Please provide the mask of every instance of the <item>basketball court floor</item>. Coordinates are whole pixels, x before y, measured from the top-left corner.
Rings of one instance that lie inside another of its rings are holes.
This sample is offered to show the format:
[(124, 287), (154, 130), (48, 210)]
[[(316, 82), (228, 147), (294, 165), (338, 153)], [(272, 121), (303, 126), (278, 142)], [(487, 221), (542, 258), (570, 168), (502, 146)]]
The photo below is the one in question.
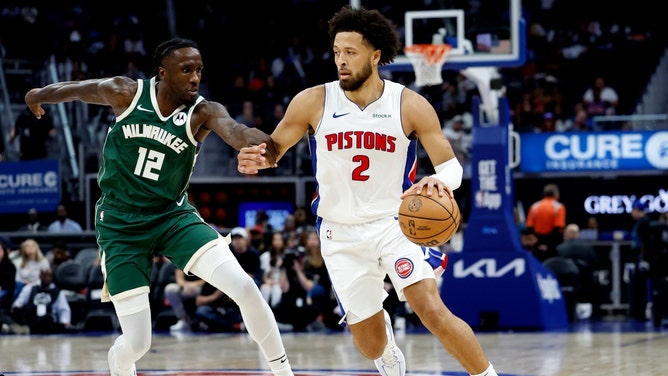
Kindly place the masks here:
[[(478, 337), (500, 375), (511, 376), (586, 375), (591, 376), (635, 376), (668, 374), (668, 328), (654, 329), (650, 324), (621, 321), (605, 320), (597, 323), (580, 323), (560, 331), (536, 332), (478, 332)], [(271, 375), (256, 345), (247, 334), (180, 334), (156, 333), (149, 353), (137, 363), (138, 375)], [(84, 335), (30, 336), (12, 335), (0, 337), (0, 375), (55, 375), (80, 376), (108, 374), (106, 359), (107, 350), (119, 333), (97, 333)], [(327, 375), (368, 376), (377, 374), (372, 361), (364, 359), (354, 350), (349, 332), (337, 333), (284, 333), (283, 337), (296, 376), (322, 376)], [(467, 375), (458, 363), (445, 352), (437, 340), (428, 333), (398, 332), (396, 338), (406, 357), (408, 367), (407, 376), (434, 375), (461, 376)]]

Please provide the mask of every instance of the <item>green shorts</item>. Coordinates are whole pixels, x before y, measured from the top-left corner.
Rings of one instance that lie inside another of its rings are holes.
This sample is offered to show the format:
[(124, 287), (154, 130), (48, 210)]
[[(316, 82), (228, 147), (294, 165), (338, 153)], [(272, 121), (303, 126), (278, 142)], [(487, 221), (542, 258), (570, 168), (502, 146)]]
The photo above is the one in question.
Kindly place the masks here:
[(159, 210), (149, 210), (125, 205), (107, 198), (98, 200), (96, 207), (95, 228), (97, 241), (102, 253), (108, 293), (113, 296), (126, 292), (128, 296), (149, 291), (154, 254), (161, 253), (186, 272), (194, 261), (193, 256), (211, 247), (219, 241), (224, 241), (223, 237), (202, 219), (197, 211), (188, 201), (184, 194), (179, 206), (177, 202)]

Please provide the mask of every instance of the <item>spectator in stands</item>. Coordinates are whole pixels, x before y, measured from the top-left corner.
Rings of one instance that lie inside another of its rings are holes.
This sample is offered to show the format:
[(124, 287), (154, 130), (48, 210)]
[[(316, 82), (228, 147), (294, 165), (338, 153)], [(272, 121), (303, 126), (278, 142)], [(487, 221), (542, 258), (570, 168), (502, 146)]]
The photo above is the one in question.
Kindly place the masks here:
[(0, 319), (1, 333), (6, 334), (10, 333), (19, 334), (21, 329), (11, 316), (11, 306), (14, 300), (16, 281), (16, 267), (9, 257), (10, 248), (3, 239), (0, 239)]
[(227, 102), (225, 107), (228, 107), (229, 113), (234, 116), (242, 112), (244, 102), (247, 101), (250, 96), (250, 93), (246, 84), (246, 77), (240, 73), (236, 73), (233, 79), (232, 83), (225, 96)]
[(258, 287), (261, 285), (263, 278), (263, 272), (260, 266), (260, 252), (249, 244), (249, 236), (247, 231), (242, 227), (235, 227), (230, 231), (231, 241), (230, 248), (242, 267), (254, 280)]
[(35, 117), (27, 107), (19, 115), (15, 123), (14, 127), (10, 132), (9, 142), (13, 142), (17, 137), (20, 138), (19, 154), (19, 160), (25, 161), (48, 158), (48, 153), (47, 144), (50, 138), (56, 137), (56, 131), (53, 123), (53, 119), (47, 114), (40, 120)]
[(283, 265), (283, 260), (285, 248), (285, 240), (280, 232), (274, 232), (272, 238), (271, 246), (264, 252), (260, 256), (261, 265), (264, 272), (264, 279), (260, 288), (263, 296), (271, 306), (272, 310), (277, 308), (282, 299), (282, 295), (288, 291), (289, 287), (289, 283), (287, 279), (287, 273)]
[(235, 121), (242, 124), (246, 125), (249, 127), (255, 127), (255, 106), (253, 102), (249, 100), (245, 100), (242, 104), (240, 113), (235, 116)]
[(196, 297), (195, 302), (196, 306), (195, 315), (199, 330), (207, 332), (237, 332), (242, 331), (244, 327), (240, 310), (237, 304), (225, 294), (208, 283), (205, 283), (202, 287), (200, 294)]
[(44, 269), (50, 268), (50, 264), (48, 260), (44, 255), (37, 241), (29, 237), (20, 244), (20, 257), (18, 261), (16, 277), (16, 289), (20, 290), (25, 286), (39, 281), (40, 272)]
[[(250, 237), (249, 240), (249, 244), (260, 252), (260, 254), (264, 253), (264, 252), (267, 247), (267, 243), (265, 239), (265, 235), (264, 228), (260, 225), (256, 225), (251, 227), (248, 231)], [(271, 236), (271, 231), (267, 234)]]
[(606, 85), (604, 78), (598, 75), (594, 80), (593, 86), (587, 89), (583, 95), (582, 100), (589, 117), (608, 115), (614, 115), (619, 101), (618, 95), (615, 89)]
[(61, 240), (55, 240), (50, 251), (46, 253), (45, 257), (49, 260), (54, 276), (59, 265), (66, 261), (71, 259), (71, 255), (69, 251), (66, 243)]
[(200, 294), (205, 281), (198, 277), (193, 275), (186, 275), (180, 268), (175, 268), (175, 282), (167, 284), (165, 287), (164, 294), (179, 321), (170, 327), (170, 331), (177, 331), (190, 330), (191, 316), (188, 311), (187, 306), (197, 298)]
[(30, 208), (27, 214), (28, 218), (28, 223), (20, 227), (19, 227), (18, 231), (35, 233), (43, 231), (48, 231), (48, 227), (40, 223), (39, 219), (39, 215), (38, 211), (34, 208)]
[(555, 132), (556, 130), (556, 122), (555, 115), (551, 112), (545, 112), (543, 115), (541, 124), (540, 125), (540, 131), (543, 132)]
[(543, 198), (531, 205), (528, 212), (525, 225), (533, 229), (538, 239), (536, 256), (541, 262), (550, 257), (556, 256), (556, 247), (562, 240), (562, 236), (563, 230), (566, 224), (566, 208), (564, 204), (559, 202), (560, 194), (557, 184), (546, 184), (543, 189)]
[[(580, 239), (580, 229), (577, 224), (571, 223), (565, 227), (563, 235), (563, 242), (556, 247), (557, 255), (566, 258), (573, 260), (578, 268), (579, 287), (578, 298), (578, 303), (585, 303), (592, 306), (589, 312), (592, 312), (593, 308), (598, 306), (595, 272), (600, 269), (600, 263), (593, 247), (591, 243), (584, 241)], [(583, 319), (588, 317), (579, 317)]]
[(440, 115), (444, 118), (452, 118), (462, 112), (462, 110), (469, 110), (462, 108), (462, 104), (466, 102), (466, 93), (460, 92), (457, 85), (453, 84), (450, 80), (444, 80), (444, 81), (441, 87), (443, 93), (440, 102)]
[(283, 226), (282, 235), (285, 241), (286, 248), (296, 247), (298, 243), (298, 238), (296, 228), (296, 222), (294, 214), (289, 214), (285, 219)]
[(520, 101), (516, 104), (512, 115), (514, 128), (523, 133), (534, 133), (539, 129), (537, 128), (541, 121), (542, 116), (534, 108), (533, 94), (529, 91), (523, 93)]
[(307, 291), (306, 303), (318, 307), (322, 315), (318, 320), (312, 324), (310, 329), (317, 328), (321, 328), (323, 324), (329, 328), (340, 329), (339, 323), (341, 316), (334, 313), (334, 309), (339, 305), (333, 295), (332, 288), (332, 284), (321, 251), (320, 239), (316, 229), (313, 228), (305, 231), (301, 235), (302, 243), (306, 253), (302, 263), (295, 262), (294, 267), (300, 282)]
[(286, 239), (281, 231), (275, 231), (271, 233), (271, 241), (267, 248), (260, 255), (260, 264), (262, 269), (265, 274), (269, 273), (271, 266), (271, 261), (275, 256), (282, 257), (287, 247), (286, 243)]
[(68, 217), (68, 212), (66, 206), (62, 204), (59, 204), (56, 211), (57, 220), (51, 223), (48, 228), (48, 232), (53, 233), (80, 233), (83, 231), (81, 225), (75, 221)]
[(270, 133), (274, 130), (276, 126), (285, 115), (285, 105), (282, 103), (277, 103), (272, 106), (270, 117), (269, 115), (268, 120), (269, 118), (267, 125), (265, 129)]
[(0, 239), (0, 311), (4, 311), (8, 312), (14, 299), (14, 295), (16, 283), (16, 277), (17, 271), (16, 267), (9, 257), (10, 248), (9, 247), (4, 240)]
[(520, 229), (520, 243), (523, 248), (530, 253), (536, 257), (538, 257), (537, 253), (537, 249), (538, 239), (533, 229), (529, 227), (524, 227)]
[(319, 307), (308, 303), (307, 296), (308, 291), (314, 283), (312, 274), (303, 272), (303, 266), (306, 255), (304, 246), (300, 245), (296, 247), (286, 250), (283, 260), (283, 264), (286, 271), (289, 287), (287, 292), (283, 294), (282, 299), (279, 305), (274, 311), (279, 327), (293, 330), (297, 332), (303, 332), (308, 330), (307, 327), (315, 321), (322, 312)]
[(593, 127), (586, 109), (582, 108), (577, 108), (572, 123), (569, 130), (576, 132), (592, 131)]
[(634, 223), (631, 232), (631, 250), (634, 261), (635, 269), (631, 276), (629, 300), (630, 304), (629, 311), (630, 317), (637, 320), (642, 321), (646, 321), (647, 291), (647, 284), (649, 276), (650, 266), (649, 261), (651, 241), (651, 223), (650, 219), (645, 212), (647, 208), (646, 204), (640, 200), (636, 200), (633, 204), (631, 213)]
[(42, 334), (61, 333), (71, 328), (71, 309), (64, 293), (53, 282), (53, 272), (48, 266), (40, 271), (38, 281), (24, 287), (12, 305), (12, 313), (15, 320), (20, 324), (24, 324), (28, 326), (32, 334)]
[(303, 207), (299, 207), (294, 210), (295, 227), (296, 231), (298, 234), (307, 229), (311, 227), (313, 227), (308, 223), (307, 222), (307, 212), (305, 208)]
[(454, 151), (458, 159), (463, 166), (469, 164), (470, 154), (472, 147), (472, 136), (467, 127), (464, 119), (462, 115), (457, 115), (447, 122), (443, 128), (443, 133), (450, 141)]
[(262, 254), (271, 243), (272, 239), (272, 235), (274, 232), (274, 228), (269, 222), (269, 216), (266, 211), (262, 210), (258, 210), (256, 214), (256, 218), (255, 225), (249, 229), (251, 240), (251, 245), (260, 251)]

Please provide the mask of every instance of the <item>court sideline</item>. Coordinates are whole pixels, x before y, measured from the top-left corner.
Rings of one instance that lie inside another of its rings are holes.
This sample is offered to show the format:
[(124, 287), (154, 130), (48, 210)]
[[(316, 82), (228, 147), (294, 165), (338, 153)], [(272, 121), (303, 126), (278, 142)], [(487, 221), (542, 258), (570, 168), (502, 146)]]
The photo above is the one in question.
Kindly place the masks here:
[[(664, 362), (668, 350), (668, 328), (655, 329), (648, 323), (606, 320), (596, 323), (577, 323), (566, 330), (539, 332), (479, 332), (478, 338), (501, 376), (554, 376), (577, 375), (600, 376), (636, 376), (668, 374), (668, 363)], [(155, 333), (152, 349), (137, 365), (141, 375), (270, 375), (257, 346), (247, 334), (179, 334)], [(119, 333), (99, 333), (90, 335), (24, 336), (0, 336), (0, 373), (5, 375), (80, 376), (108, 374), (106, 359), (107, 350)], [(322, 333), (284, 333), (283, 338), (297, 376), (343, 375), (348, 376), (377, 375), (372, 362), (365, 359), (354, 350), (349, 332), (332, 334)], [(437, 375), (452, 376), (466, 376), (459, 364), (444, 351), (436, 339), (428, 334), (399, 332), (396, 337), (406, 356), (408, 367), (407, 376)]]

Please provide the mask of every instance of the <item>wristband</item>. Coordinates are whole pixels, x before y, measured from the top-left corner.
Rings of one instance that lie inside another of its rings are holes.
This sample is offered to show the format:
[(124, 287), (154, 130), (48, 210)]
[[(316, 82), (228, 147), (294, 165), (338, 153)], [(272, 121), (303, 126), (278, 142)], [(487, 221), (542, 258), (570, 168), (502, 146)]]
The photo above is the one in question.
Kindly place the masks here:
[(460, 187), (462, 181), (463, 173), (463, 168), (455, 156), (453, 158), (434, 167), (436, 172), (436, 173), (430, 176), (443, 182), (453, 191)]

